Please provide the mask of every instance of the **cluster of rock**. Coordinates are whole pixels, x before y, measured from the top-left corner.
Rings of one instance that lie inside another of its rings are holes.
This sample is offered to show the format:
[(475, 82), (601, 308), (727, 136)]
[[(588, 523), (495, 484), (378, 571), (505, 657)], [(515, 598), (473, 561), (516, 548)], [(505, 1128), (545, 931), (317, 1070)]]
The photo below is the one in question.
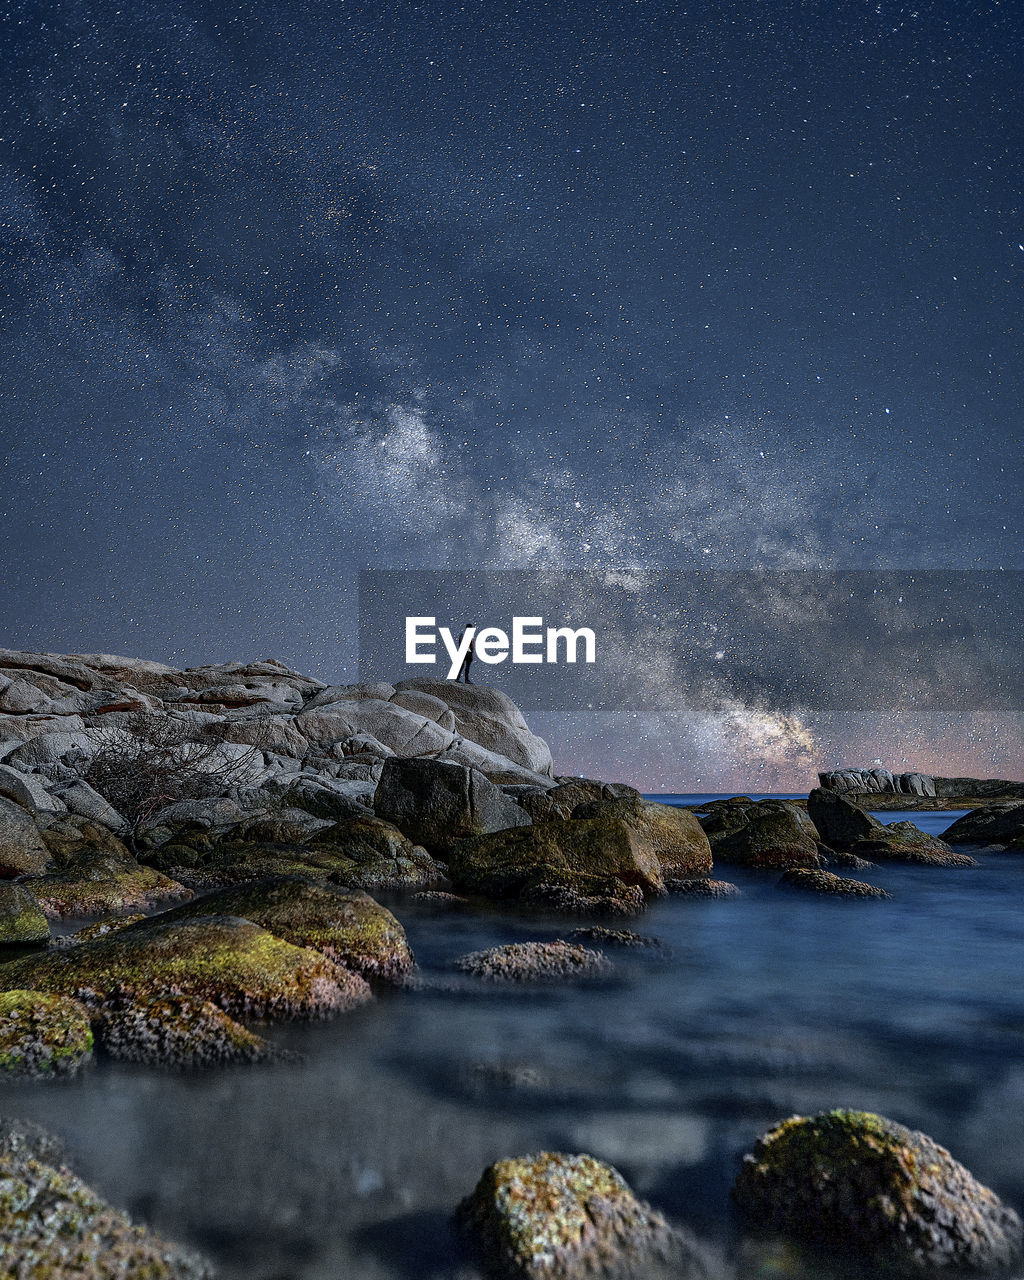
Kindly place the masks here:
[[(892, 1274), (974, 1274), (1003, 1270), (1019, 1262), (1024, 1234), (1019, 1216), (929, 1137), (872, 1113), (837, 1110), (812, 1117), (792, 1116), (762, 1136), (745, 1157), (732, 1194), (750, 1232), (782, 1237), (820, 1251), (819, 1263), (857, 1263)], [(492, 1164), (457, 1211), (455, 1220), (490, 1272), (511, 1280), (573, 1280), (663, 1276), (691, 1280), (730, 1274), (723, 1260), (634, 1194), (617, 1170), (589, 1155), (545, 1151)], [(786, 1269), (795, 1274), (818, 1274), (821, 1266), (800, 1269), (792, 1256)]]
[(911, 796), (949, 799), (958, 797), (1024, 799), (1024, 783), (998, 779), (981, 779), (966, 777), (942, 777), (913, 772), (895, 774), (884, 768), (846, 768), (819, 773), (819, 785), (823, 788), (842, 793), (867, 794), (901, 794)]

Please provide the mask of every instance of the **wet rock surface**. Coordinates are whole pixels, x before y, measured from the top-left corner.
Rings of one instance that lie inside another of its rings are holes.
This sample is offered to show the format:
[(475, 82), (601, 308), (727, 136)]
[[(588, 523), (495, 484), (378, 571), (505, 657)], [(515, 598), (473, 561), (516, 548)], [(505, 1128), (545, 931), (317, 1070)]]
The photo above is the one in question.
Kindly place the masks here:
[(840, 877), (828, 871), (809, 869), (790, 869), (779, 879), (779, 888), (839, 897), (884, 900), (891, 899), (891, 894), (880, 888), (861, 881)]
[(455, 1221), (494, 1274), (513, 1280), (561, 1280), (638, 1277), (648, 1274), (647, 1267), (669, 1264), (679, 1280), (695, 1280), (711, 1275), (708, 1258), (694, 1240), (670, 1225), (665, 1218), (635, 1196), (618, 1171), (588, 1155), (544, 1152), (534, 1155), (498, 1161), (486, 1170), (471, 1195), (459, 1205)]
[(748, 1221), (762, 1228), (784, 1231), (834, 1251), (838, 1247), (883, 1267), (925, 1274), (956, 1269), (983, 1271), (1008, 1267), (1021, 1256), (1022, 1228), (1019, 1216), (929, 1137), (867, 1112), (837, 1110), (812, 1117), (793, 1116), (764, 1135), (744, 1161), (733, 1195)]
[(0, 993), (0, 1078), (23, 1076), (39, 1078), (67, 1077), (75, 1074), (91, 1060), (93, 1038), (88, 1011), (73, 999), (27, 990), (13, 990)]

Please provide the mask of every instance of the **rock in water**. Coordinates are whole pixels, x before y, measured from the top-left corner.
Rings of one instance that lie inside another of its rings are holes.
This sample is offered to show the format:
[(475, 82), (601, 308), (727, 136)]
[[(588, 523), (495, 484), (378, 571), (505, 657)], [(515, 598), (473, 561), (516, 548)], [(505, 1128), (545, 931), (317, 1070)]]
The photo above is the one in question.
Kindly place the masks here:
[(657, 854), (664, 875), (682, 879), (708, 875), (712, 869), (712, 851), (707, 837), (695, 815), (687, 809), (631, 797), (586, 802), (575, 807), (571, 816), (575, 818), (617, 817), (626, 823)]
[(715, 863), (721, 862), (758, 869), (785, 869), (791, 867), (816, 867), (820, 865), (817, 833), (805, 814), (796, 806), (784, 801), (767, 800), (746, 806), (738, 805), (718, 810), (701, 821), (701, 825), (707, 834)]
[(102, 1050), (115, 1059), (175, 1069), (190, 1069), (261, 1061), (274, 1056), (273, 1047), (209, 1002), (182, 996), (166, 996), (137, 1001), (113, 1001), (98, 1015), (98, 1035)]
[(694, 1240), (674, 1227), (647, 1204), (638, 1200), (618, 1171), (591, 1156), (546, 1153), (499, 1161), (486, 1169), (472, 1194), (459, 1205), (455, 1220), (495, 1273), (510, 1280), (587, 1280), (649, 1276), (658, 1265), (669, 1265), (676, 1280), (703, 1280), (712, 1273), (707, 1257)]
[(891, 895), (885, 890), (861, 881), (840, 877), (828, 871), (801, 868), (788, 870), (778, 881), (780, 887), (833, 896), (879, 899), (890, 899)]
[(808, 814), (826, 846), (872, 861), (894, 861), (941, 867), (968, 867), (976, 865), (972, 858), (955, 852), (945, 842), (922, 831), (909, 821), (885, 825), (841, 794), (819, 788), (812, 791), (808, 799)]
[(282, 1019), (331, 1017), (371, 998), (365, 979), (336, 965), (318, 952), (290, 945), (249, 921), (232, 917), (207, 917), (196, 920), (121, 930), (93, 941), (0, 965), (0, 984), (7, 989), (22, 988), (72, 996), (92, 1007), (101, 1007), (111, 996), (138, 1001), (154, 996), (181, 994), (206, 999), (234, 1016)]
[(62, 1165), (39, 1158), (47, 1144), (13, 1134), (14, 1141), (0, 1141), (0, 1257), (6, 1265), (2, 1274), (15, 1280), (167, 1280), (213, 1280), (214, 1272), (203, 1260), (163, 1240), (144, 1227), (133, 1225), (124, 1214), (110, 1206)]
[(93, 1039), (88, 1011), (72, 999), (28, 990), (11, 990), (0, 995), (0, 1078), (15, 1076), (45, 1077), (74, 1075), (92, 1057)]
[(469, 953), (456, 960), (455, 967), (468, 974), (494, 981), (519, 982), (547, 982), (582, 977), (604, 976), (612, 970), (611, 964), (601, 953), (583, 946), (558, 940), (550, 943), (531, 942), (507, 945)]
[(986, 806), (968, 813), (955, 821), (943, 834), (943, 839), (949, 843), (954, 843), (1024, 850), (1024, 801)]
[(838, 1244), (877, 1266), (920, 1273), (953, 1268), (979, 1272), (1009, 1266), (1021, 1255), (1022, 1226), (1017, 1214), (927, 1136), (871, 1113), (838, 1110), (811, 1117), (793, 1116), (762, 1137), (745, 1159), (733, 1193), (738, 1206), (753, 1224), (803, 1238), (834, 1251)]

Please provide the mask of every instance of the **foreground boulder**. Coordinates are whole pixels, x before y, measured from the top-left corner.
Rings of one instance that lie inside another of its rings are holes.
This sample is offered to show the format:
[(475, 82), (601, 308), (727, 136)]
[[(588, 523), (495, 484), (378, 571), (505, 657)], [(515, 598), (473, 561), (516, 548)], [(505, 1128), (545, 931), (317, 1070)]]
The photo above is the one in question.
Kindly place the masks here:
[(59, 1162), (56, 1144), (26, 1127), (4, 1123), (0, 1135), (0, 1255), (11, 1265), (3, 1273), (15, 1280), (157, 1280), (213, 1280), (213, 1271), (203, 1260), (163, 1240), (144, 1227), (133, 1224), (126, 1215), (110, 1206)]
[[(155, 917), (157, 925), (207, 916), (232, 916), (247, 919), (297, 947), (312, 948), (333, 961), (368, 978), (397, 978), (415, 967), (404, 930), (393, 914), (364, 892), (346, 892), (332, 884), (320, 884), (297, 877), (276, 877), (220, 890)], [(142, 921), (133, 928), (142, 931), (154, 927), (153, 921)]]
[(581, 1280), (585, 1277), (648, 1276), (650, 1266), (670, 1266), (677, 1280), (701, 1280), (711, 1274), (707, 1257), (692, 1239), (675, 1228), (647, 1204), (638, 1200), (618, 1171), (591, 1156), (546, 1152), (498, 1162), (486, 1169), (472, 1194), (458, 1206), (455, 1220), (491, 1271), (510, 1280)]
[(0, 881), (0, 944), (28, 944), (48, 942), (50, 938), (50, 929), (39, 900), (25, 884)]
[(1010, 1266), (1021, 1254), (1022, 1228), (1019, 1216), (927, 1136), (870, 1113), (837, 1110), (810, 1118), (794, 1115), (763, 1136), (745, 1159), (733, 1191), (736, 1202), (753, 1225), (802, 1237), (833, 1252), (839, 1245), (878, 1267), (922, 1273), (937, 1270), (983, 1271)]
[(490, 897), (557, 901), (548, 891), (555, 887), (579, 898), (615, 899), (630, 889), (648, 897), (665, 893), (659, 859), (653, 849), (618, 817), (603, 817), (549, 821), (461, 841), (450, 853), (448, 861), (452, 880), (460, 889)]
[(943, 832), (943, 839), (949, 844), (966, 844), (1024, 851), (1024, 801), (986, 806), (964, 815)]
[(887, 826), (844, 796), (832, 791), (819, 788), (811, 792), (808, 799), (808, 814), (826, 846), (872, 862), (892, 861), (944, 867), (968, 867), (976, 865), (973, 859), (966, 855), (955, 853), (946, 842), (919, 830), (912, 822), (904, 821)]
[(580, 945), (559, 940), (547, 943), (532, 942), (506, 945), (470, 953), (457, 959), (454, 966), (463, 973), (494, 981), (517, 982), (547, 982), (582, 977), (594, 977), (609, 974), (612, 966), (602, 953)]
[(89, 1015), (85, 1008), (72, 999), (28, 990), (13, 990), (0, 994), (0, 1078), (15, 1076), (49, 1077), (74, 1075), (92, 1057), (93, 1040)]
[(757, 869), (784, 869), (792, 867), (819, 867), (821, 859), (815, 830), (802, 810), (789, 802), (768, 800), (744, 805), (724, 806), (701, 820), (700, 824), (708, 837), (714, 861)]
[(478, 770), (459, 765), (429, 760), (391, 757), (385, 761), (374, 799), (374, 809), (377, 816), (391, 823), (413, 841), (431, 852), (443, 852), (462, 838), (528, 825), (530, 816)]
[(155, 996), (184, 994), (208, 1000), (234, 1016), (274, 1019), (326, 1018), (351, 1008), (371, 998), (365, 979), (338, 966), (316, 951), (295, 947), (247, 920), (230, 917), (208, 917), (142, 928), (134, 926), (76, 946), (54, 950), (0, 966), (0, 983), (5, 989), (24, 988), (71, 996), (91, 1007), (100, 1007), (113, 997), (141, 1001)]
[(712, 850), (707, 836), (691, 810), (632, 797), (585, 802), (572, 811), (572, 818), (594, 818), (611, 817), (620, 818), (645, 843), (651, 847), (657, 856), (664, 876), (683, 879), (706, 875), (712, 871)]

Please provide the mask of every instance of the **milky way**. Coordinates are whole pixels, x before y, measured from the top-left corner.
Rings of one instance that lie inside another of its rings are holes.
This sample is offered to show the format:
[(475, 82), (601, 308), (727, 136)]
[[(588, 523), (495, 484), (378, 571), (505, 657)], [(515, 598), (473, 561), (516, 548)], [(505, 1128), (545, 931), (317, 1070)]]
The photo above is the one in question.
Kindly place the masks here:
[[(613, 569), (1019, 568), (1023, 237), (1021, 154), (1024, 22), (1016, 6), (937, 4), (473, 4), (143, 4), (12, 4), (3, 21), (0, 126), (0, 289), (5, 643), (22, 647), (123, 652), (188, 663), (270, 654), (334, 681), (356, 678), (356, 576), (361, 567)], [(955, 704), (947, 721), (865, 718), (855, 704), (827, 723), (799, 707), (677, 690), (678, 709), (665, 717), (540, 716), (565, 769), (610, 771), (658, 786), (803, 785), (817, 764), (889, 762), (950, 771), (1010, 771), (1020, 744), (1020, 719)]]

